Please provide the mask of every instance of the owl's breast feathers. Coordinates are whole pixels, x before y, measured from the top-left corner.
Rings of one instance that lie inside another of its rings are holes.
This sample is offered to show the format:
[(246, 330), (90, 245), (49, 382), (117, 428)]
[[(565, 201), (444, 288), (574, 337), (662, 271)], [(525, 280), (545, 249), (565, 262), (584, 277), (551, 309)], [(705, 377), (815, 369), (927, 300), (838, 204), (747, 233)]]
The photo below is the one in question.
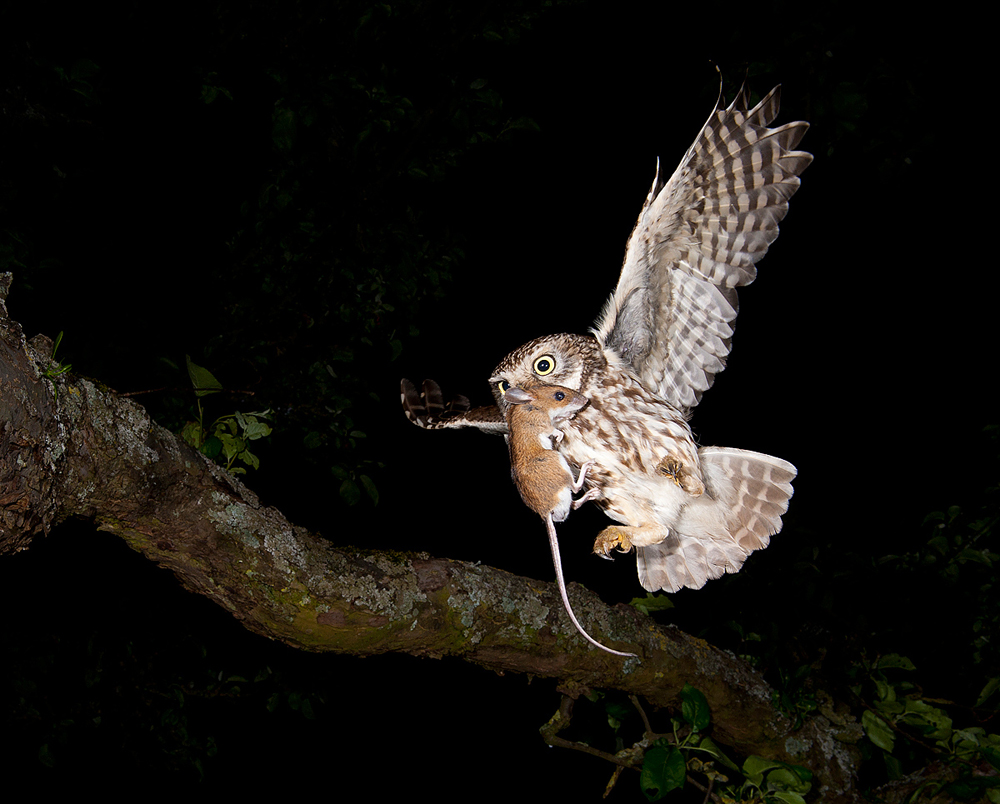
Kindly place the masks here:
[(577, 467), (590, 460), (596, 463), (588, 475), (588, 485), (601, 489), (600, 505), (616, 520), (632, 524), (662, 524), (671, 526), (685, 501), (701, 495), (704, 489), (698, 453), (689, 427), (680, 411), (649, 393), (629, 371), (614, 375), (592, 375), (581, 390), (591, 404), (562, 426), (565, 436), (558, 449)]

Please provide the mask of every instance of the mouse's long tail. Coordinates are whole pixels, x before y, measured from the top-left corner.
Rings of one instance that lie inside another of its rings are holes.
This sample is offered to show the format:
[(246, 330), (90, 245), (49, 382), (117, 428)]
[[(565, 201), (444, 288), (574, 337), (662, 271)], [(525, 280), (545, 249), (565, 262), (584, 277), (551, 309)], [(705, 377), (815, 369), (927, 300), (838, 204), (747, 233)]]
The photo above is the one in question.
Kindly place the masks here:
[(571, 607), (567, 592), (561, 564), (561, 557), (555, 527), (551, 515), (545, 517), (557, 582), (565, 609), (575, 627), (586, 640), (595, 646), (603, 650), (616, 655), (628, 657), (636, 657), (634, 653), (616, 651), (600, 643), (594, 639), (586, 632), (577, 619)]

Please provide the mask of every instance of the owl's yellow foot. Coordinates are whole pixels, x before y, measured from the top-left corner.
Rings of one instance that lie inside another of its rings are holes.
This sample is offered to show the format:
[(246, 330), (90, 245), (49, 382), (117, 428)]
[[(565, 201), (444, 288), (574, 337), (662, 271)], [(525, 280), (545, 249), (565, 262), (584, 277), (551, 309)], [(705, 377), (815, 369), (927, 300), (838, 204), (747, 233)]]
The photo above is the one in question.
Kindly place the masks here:
[(628, 529), (615, 526), (609, 526), (600, 532), (595, 541), (594, 548), (594, 552), (604, 558), (608, 558), (611, 550), (617, 549), (621, 552), (628, 552), (633, 547), (627, 531)]
[(681, 462), (673, 458), (664, 458), (656, 467), (657, 474), (671, 478), (677, 486), (693, 496), (699, 496), (704, 493), (705, 488), (703, 482), (695, 475), (689, 472)]

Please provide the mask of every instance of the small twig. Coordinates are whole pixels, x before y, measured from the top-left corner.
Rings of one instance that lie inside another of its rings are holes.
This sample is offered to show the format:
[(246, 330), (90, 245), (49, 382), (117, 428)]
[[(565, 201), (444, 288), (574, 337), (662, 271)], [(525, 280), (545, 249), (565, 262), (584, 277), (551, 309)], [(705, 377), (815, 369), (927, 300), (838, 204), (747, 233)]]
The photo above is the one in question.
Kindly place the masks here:
[(129, 397), (136, 396), (164, 391), (173, 390), (173, 391), (188, 390), (169, 386), (130, 392), (120, 393), (116, 394), (121, 397)]
[(254, 396), (256, 392), (243, 389), (220, 389), (180, 387), (172, 386), (161, 387), (131, 392), (117, 393), (118, 397), (130, 397), (166, 391), (186, 392), (190, 390), (198, 391), (201, 390), (211, 390), (217, 393), (242, 394), (248, 396)]
[(629, 697), (634, 706), (639, 713), (644, 725), (644, 733), (648, 735), (652, 733), (652, 729), (650, 723), (646, 714), (640, 703), (638, 698), (635, 694), (631, 694)]
[(545, 726), (541, 730), (543, 738), (548, 745), (555, 747), (560, 747), (578, 751), (603, 759), (623, 768), (640, 769), (634, 758), (625, 759), (585, 744), (565, 739), (551, 733), (546, 733)]
[(712, 795), (712, 791), (714, 784), (714, 776), (709, 778), (709, 782), (707, 790), (705, 792), (705, 797), (703, 800), (703, 804), (707, 804), (710, 799), (714, 797)]
[(716, 794), (712, 792), (714, 785), (714, 777), (709, 777), (709, 783), (707, 787), (699, 782), (691, 776), (687, 774), (686, 782), (700, 791), (705, 792), (705, 797), (702, 804), (706, 804), (710, 800), (722, 804), (722, 798)]
[(644, 739), (646, 743), (651, 744), (658, 739), (672, 737), (674, 733), (662, 733), (654, 732), (647, 716), (639, 701), (638, 697), (634, 694), (629, 696), (633, 704), (639, 713), (644, 725)]
[(602, 798), (607, 798), (616, 784), (624, 768), (621, 766), (616, 766), (608, 783), (602, 796)]
[(588, 745), (559, 737), (558, 733), (568, 727), (571, 721), (574, 701), (570, 696), (563, 694), (560, 704), (560, 709), (548, 722), (539, 729), (544, 741), (550, 746), (566, 748), (582, 752), (608, 761), (624, 768), (638, 769), (641, 765), (632, 757), (626, 759), (592, 747)]

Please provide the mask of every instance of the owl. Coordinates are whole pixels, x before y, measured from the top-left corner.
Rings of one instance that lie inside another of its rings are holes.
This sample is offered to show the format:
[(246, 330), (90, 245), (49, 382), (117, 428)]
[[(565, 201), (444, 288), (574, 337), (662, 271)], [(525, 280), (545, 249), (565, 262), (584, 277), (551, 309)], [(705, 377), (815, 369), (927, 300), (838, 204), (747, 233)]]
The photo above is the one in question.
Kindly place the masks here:
[(465, 396), (445, 404), (438, 384), (426, 380), (422, 393), (404, 379), (400, 395), (409, 420), (424, 428), (476, 427), (488, 432), (506, 433), (507, 390), (557, 384), (582, 393), (591, 403), (559, 427), (564, 435), (556, 447), (575, 472), (587, 464), (586, 493), (615, 523), (597, 535), (594, 549), (599, 555), (635, 550), (640, 584), (649, 591), (702, 587), (707, 581), (739, 570), (750, 553), (767, 546), (771, 536), (779, 532), (791, 496), (796, 467), (782, 459), (740, 449), (697, 446), (687, 422), (693, 408), (726, 365), (738, 307), (737, 288), (754, 281), (757, 263), (778, 235), (778, 226), (812, 156), (795, 149), (809, 125), (801, 120), (770, 129), (779, 110), (779, 86), (750, 109), (743, 88), (729, 107), (721, 98), (669, 180), (661, 177), (659, 167), (627, 245), (619, 281), (589, 335), (557, 334), (535, 339), (510, 353), (489, 376), (497, 407), (471, 408)]

